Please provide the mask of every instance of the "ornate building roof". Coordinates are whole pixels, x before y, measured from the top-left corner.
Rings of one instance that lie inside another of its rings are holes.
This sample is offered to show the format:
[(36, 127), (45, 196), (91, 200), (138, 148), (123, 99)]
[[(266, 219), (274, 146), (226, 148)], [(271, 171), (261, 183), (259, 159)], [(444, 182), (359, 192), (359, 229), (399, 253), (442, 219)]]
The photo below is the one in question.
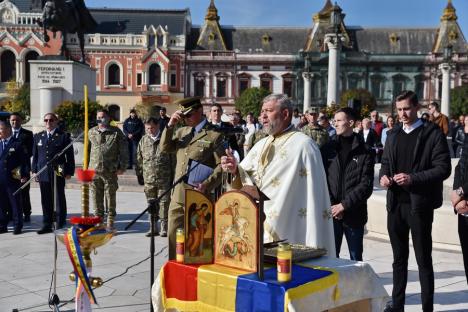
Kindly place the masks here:
[(443, 53), (444, 48), (450, 44), (453, 48), (453, 52), (463, 53), (467, 53), (467, 43), (463, 34), (458, 24), (457, 19), (456, 10), (452, 4), (452, 0), (448, 0), (446, 8), (444, 9), (437, 35), (436, 39), (434, 43), (432, 51), (435, 53)]
[(211, 0), (205, 18), (204, 24), (199, 31), (199, 35), (196, 44), (195, 49), (210, 50), (215, 50), (220, 51), (227, 50), (227, 48), (223, 33), (219, 24), (219, 18), (217, 8), (215, 7), (214, 0)]
[(90, 12), (95, 19), (98, 25), (94, 32), (96, 33), (109, 34), (139, 34), (143, 32), (145, 26), (149, 27), (150, 25), (166, 27), (171, 35), (181, 35), (186, 33), (187, 25), (187, 20), (190, 19), (190, 14), (189, 9), (177, 10), (150, 10), (146, 9), (142, 10), (130, 9), (91, 8), (90, 8)]

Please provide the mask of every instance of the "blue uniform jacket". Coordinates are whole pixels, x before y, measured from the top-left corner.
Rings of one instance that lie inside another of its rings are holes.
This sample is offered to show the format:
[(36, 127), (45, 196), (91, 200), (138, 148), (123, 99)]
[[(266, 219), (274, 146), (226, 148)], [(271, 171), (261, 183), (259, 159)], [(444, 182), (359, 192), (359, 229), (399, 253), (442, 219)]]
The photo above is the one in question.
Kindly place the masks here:
[[(34, 135), (33, 154), (32, 167), (31, 172), (36, 173), (51, 160), (54, 156), (62, 151), (71, 141), (68, 133), (56, 129), (51, 139), (47, 139), (47, 131), (42, 131)], [(53, 177), (54, 170), (58, 168), (59, 173), (58, 177), (64, 177), (68, 175), (73, 176), (75, 168), (74, 153), (73, 147), (71, 145), (64, 154), (63, 154), (55, 161), (54, 166), (49, 166), (49, 168), (41, 173), (38, 178), (38, 182), (51, 182)]]
[(30, 171), (29, 160), (27, 156), (27, 151), (25, 151), (24, 147), (20, 141), (12, 137), (1, 154), (0, 157), (0, 184), (6, 185), (5, 184), (9, 185), (20, 184), (20, 179), (28, 177)]

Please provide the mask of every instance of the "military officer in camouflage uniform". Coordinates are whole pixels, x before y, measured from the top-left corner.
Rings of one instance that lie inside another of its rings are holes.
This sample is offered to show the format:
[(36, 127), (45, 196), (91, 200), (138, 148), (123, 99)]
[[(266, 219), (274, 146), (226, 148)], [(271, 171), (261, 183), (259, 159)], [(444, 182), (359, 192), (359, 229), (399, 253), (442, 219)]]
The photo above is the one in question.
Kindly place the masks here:
[[(161, 134), (160, 130), (165, 124), (164, 120), (158, 120), (151, 116), (144, 124), (146, 133), (139, 142), (137, 150), (137, 165), (136, 167), (137, 175), (143, 176), (144, 184), (144, 191), (149, 205), (170, 188), (174, 177), (175, 155), (171, 153), (162, 152), (159, 144)], [(168, 211), (170, 200), (170, 192), (162, 197), (154, 213), (158, 212), (161, 225), (159, 235), (166, 238), (167, 234)], [(151, 233), (152, 226), (146, 236), (156, 235), (156, 233)], [(150, 222), (153, 222), (154, 218), (150, 217)]]
[(124, 172), (128, 161), (128, 150), (127, 141), (124, 135), (120, 129), (110, 125), (110, 118), (107, 110), (99, 110), (97, 113), (97, 121), (98, 125), (90, 129), (88, 133), (90, 145), (90, 157), (89, 168), (95, 170), (95, 175), (91, 185), (92, 189), (92, 195), (95, 210), (94, 215), (104, 217), (104, 197), (105, 195), (109, 211), (107, 221), (108, 228), (113, 228), (116, 211), (116, 192), (118, 188), (118, 180), (117, 176)]
[[(221, 183), (222, 171), (220, 167), (220, 158), (224, 153), (223, 139), (221, 134), (214, 131), (203, 115), (203, 108), (199, 98), (187, 98), (177, 102), (181, 109), (175, 112), (171, 117), (166, 128), (163, 132), (160, 143), (163, 151), (170, 152), (176, 152), (176, 157), (177, 161), (175, 175), (176, 180), (186, 173), (189, 160), (192, 159), (202, 163), (214, 169), (213, 173), (205, 180), (200, 182), (194, 187), (182, 182), (177, 185), (173, 191), (168, 216), (169, 255), (169, 259), (175, 259), (176, 235), (176, 229), (184, 227), (184, 216), (185, 194), (186, 189), (194, 188), (202, 192), (209, 193)], [(183, 120), (186, 126), (176, 130), (176, 125)]]
[(308, 124), (301, 128), (302, 132), (312, 138), (320, 149), (329, 141), (329, 136), (327, 131), (323, 127), (318, 124), (318, 116), (317, 112), (310, 108), (305, 114)]

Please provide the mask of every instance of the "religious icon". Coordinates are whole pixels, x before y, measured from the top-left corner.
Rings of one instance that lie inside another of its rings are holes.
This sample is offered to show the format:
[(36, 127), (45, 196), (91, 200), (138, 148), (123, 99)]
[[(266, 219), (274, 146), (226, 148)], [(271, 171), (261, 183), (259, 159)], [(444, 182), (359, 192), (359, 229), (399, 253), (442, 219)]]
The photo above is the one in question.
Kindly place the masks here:
[(193, 190), (186, 190), (185, 224), (185, 240), (184, 263), (189, 264), (205, 264), (213, 262), (213, 203), (203, 193)]
[(252, 272), (257, 272), (258, 242), (258, 228), (257, 207), (252, 198), (247, 194), (237, 191), (232, 191), (223, 194), (216, 203), (215, 208), (215, 263)]

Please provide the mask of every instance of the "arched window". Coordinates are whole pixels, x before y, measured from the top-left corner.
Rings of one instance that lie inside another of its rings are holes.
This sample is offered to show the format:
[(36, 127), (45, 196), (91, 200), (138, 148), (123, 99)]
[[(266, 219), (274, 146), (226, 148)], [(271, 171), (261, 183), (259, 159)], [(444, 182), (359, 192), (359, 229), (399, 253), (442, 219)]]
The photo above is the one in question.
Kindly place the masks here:
[(405, 76), (400, 74), (393, 76), (393, 97), (396, 98), (402, 91), (406, 89), (407, 83), (409, 79)]
[(37, 60), (37, 59), (39, 55), (36, 51), (31, 51), (26, 54), (25, 59), (26, 69), (25, 74), (26, 74), (25, 78), (25, 82), (28, 83), (30, 82), (30, 65), (29, 61), (33, 60)]
[(16, 61), (14, 53), (11, 51), (7, 50), (1, 54), (0, 60), (1, 72), (1, 82), (7, 82), (13, 79), (16, 79)]
[(283, 75), (282, 74), (283, 82), (283, 91), (282, 93), (287, 95), (289, 98), (293, 98), (293, 95), (295, 76), (290, 73), (288, 73)]
[(109, 106), (108, 109), (110, 117), (115, 121), (120, 121), (120, 107), (118, 105), (114, 104), (113, 104)]
[(120, 85), (120, 69), (118, 65), (116, 64), (111, 64), (108, 68), (108, 85)]
[(153, 63), (155, 64), (150, 65), (149, 70), (149, 74), (148, 72), (149, 78), (149, 85), (160, 85), (161, 83), (161, 68), (158, 63)]
[(240, 96), (246, 89), (250, 88), (251, 82), (251, 75), (250, 75), (246, 73), (243, 73), (238, 75), (238, 95)]
[(371, 85), (371, 92), (373, 96), (377, 99), (379, 99), (384, 97), (384, 93), (385, 85), (384, 77), (379, 75), (374, 75), (370, 77)]
[(194, 74), (194, 96), (203, 97), (204, 97), (205, 93), (205, 76), (201, 74)]
[(414, 78), (415, 80), (415, 92), (417, 95), (419, 100), (423, 100), (424, 98), (424, 92), (425, 82), (424, 77), (423, 75), (419, 75)]
[(262, 73), (264, 74), (259, 75), (260, 79), (260, 87), (265, 89), (271, 92), (273, 91), (273, 77), (271, 74), (267, 73)]

